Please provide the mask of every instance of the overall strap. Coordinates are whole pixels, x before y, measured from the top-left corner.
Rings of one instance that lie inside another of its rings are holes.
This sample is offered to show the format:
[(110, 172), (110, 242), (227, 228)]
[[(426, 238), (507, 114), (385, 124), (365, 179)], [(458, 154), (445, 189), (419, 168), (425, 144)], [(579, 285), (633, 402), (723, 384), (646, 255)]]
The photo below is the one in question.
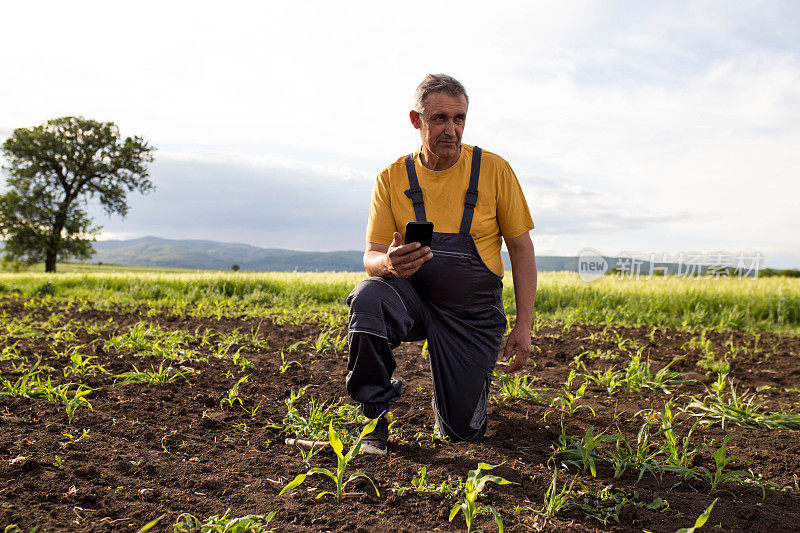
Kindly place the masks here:
[(459, 234), (468, 234), (471, 226), (475, 208), (478, 197), (478, 182), (479, 178), (481, 157), (482, 151), (478, 146), (474, 146), (473, 151), (469, 185), (465, 197), (465, 205)]
[(409, 154), (405, 156), (405, 163), (409, 180), (410, 188), (404, 192), (412, 201), (415, 215), (417, 222), (427, 222), (424, 205), (422, 191), (420, 187), (415, 169), (413, 158), (413, 154)]

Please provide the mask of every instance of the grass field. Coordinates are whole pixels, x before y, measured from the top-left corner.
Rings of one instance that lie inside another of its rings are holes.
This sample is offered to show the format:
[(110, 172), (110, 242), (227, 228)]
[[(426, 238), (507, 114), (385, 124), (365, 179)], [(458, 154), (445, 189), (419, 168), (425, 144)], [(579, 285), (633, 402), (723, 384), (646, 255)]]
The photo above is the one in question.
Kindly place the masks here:
[[(346, 297), (362, 273), (264, 273), (93, 269), (89, 271), (0, 274), (0, 531), (137, 531), (152, 522), (151, 531), (463, 531), (469, 529), (520, 531), (673, 531), (708, 520), (707, 529), (718, 531), (796, 531), (800, 518), (800, 342), (800, 280), (773, 278), (753, 280), (617, 280), (611, 276), (587, 285), (572, 273), (541, 273), (531, 360), (522, 374), (493, 376), (487, 438), (477, 443), (452, 443), (434, 438), (429, 361), (420, 342), (398, 347), (396, 376), (405, 382), (403, 398), (392, 407), (393, 424), (388, 457), (346, 456), (364, 419), (344, 392), (347, 357)], [(286, 438), (344, 443), (341, 459), (329, 448), (313, 451), (287, 444)], [(515, 304), (509, 275), (503, 301), (512, 321)]]
[[(681, 328), (710, 328), (747, 331), (800, 332), (800, 279), (786, 278), (696, 280), (676, 278), (643, 280), (621, 279), (609, 276), (592, 283), (583, 283), (576, 273), (540, 273), (536, 307), (536, 317), (572, 322), (615, 323), (630, 326), (657, 325)], [(224, 305), (238, 307), (247, 314), (269, 313), (277, 308), (325, 309), (335, 312), (345, 312), (344, 300), (354, 285), (365, 276), (360, 273), (264, 273), (189, 271), (168, 271), (140, 269), (120, 272), (106, 267), (87, 266), (91, 271), (66, 272), (53, 275), (42, 273), (0, 273), (0, 292), (16, 292), (27, 295), (48, 294), (56, 297), (89, 299), (98, 304), (133, 304), (146, 298), (155, 307), (175, 305), (175, 303), (213, 305), (224, 298)], [(516, 314), (510, 273), (505, 278), (504, 302), (508, 315)]]

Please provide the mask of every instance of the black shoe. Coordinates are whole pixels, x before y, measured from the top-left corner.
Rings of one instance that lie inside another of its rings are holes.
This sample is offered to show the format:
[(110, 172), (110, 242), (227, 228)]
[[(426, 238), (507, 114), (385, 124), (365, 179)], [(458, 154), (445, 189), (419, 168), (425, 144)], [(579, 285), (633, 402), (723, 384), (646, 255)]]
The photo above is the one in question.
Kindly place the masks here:
[(363, 437), (361, 449), (366, 454), (387, 455), (387, 443), (389, 435), (388, 422), (385, 417), (380, 417), (373, 431)]

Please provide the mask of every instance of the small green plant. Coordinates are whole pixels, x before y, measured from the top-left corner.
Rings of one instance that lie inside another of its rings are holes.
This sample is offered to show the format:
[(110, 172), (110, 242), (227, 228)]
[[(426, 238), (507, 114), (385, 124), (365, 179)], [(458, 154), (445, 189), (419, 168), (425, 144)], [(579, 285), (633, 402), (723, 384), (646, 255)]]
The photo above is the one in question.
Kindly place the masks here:
[[(702, 527), (707, 521), (711, 514), (712, 510), (718, 499), (715, 499), (706, 509), (696, 520), (694, 526), (687, 528), (682, 528), (678, 529), (675, 533), (694, 533), (698, 529)], [(644, 533), (653, 533), (648, 530), (644, 530)]]
[(327, 330), (322, 332), (321, 332), (313, 344), (314, 349), (319, 353), (331, 352), (335, 353), (339, 352), (343, 352), (347, 349), (348, 337), (339, 333), (334, 330)]
[(82, 428), (82, 434), (77, 438), (73, 435), (69, 433), (64, 433), (63, 435), (67, 440), (58, 442), (61, 449), (65, 449), (71, 445), (75, 443), (79, 442), (85, 439), (89, 439), (90, 429), (86, 428)]
[(296, 365), (298, 367), (302, 369), (303, 367), (299, 361), (295, 360), (287, 360), (283, 349), (280, 350), (281, 364), (279, 370), (279, 374), (284, 374), (292, 365)]
[(698, 420), (694, 423), (685, 436), (680, 437), (674, 432), (677, 425), (675, 421), (670, 407), (672, 403), (668, 402), (665, 406), (663, 413), (660, 414), (660, 431), (664, 438), (664, 444), (661, 450), (666, 453), (668, 464), (664, 468), (675, 472), (675, 468), (682, 469), (689, 469), (693, 458), (699, 449), (699, 446), (692, 448), (690, 443), (693, 434), (699, 422)]
[(567, 381), (562, 388), (561, 394), (553, 398), (550, 403), (550, 407), (557, 407), (561, 412), (570, 416), (574, 414), (579, 408), (583, 407), (588, 409), (595, 415), (594, 409), (589, 406), (582, 405), (578, 405), (577, 402), (585, 393), (587, 383), (585, 380), (582, 384), (574, 393), (571, 390), (572, 383), (577, 375), (574, 370), (571, 370), (569, 375)]
[(638, 493), (629, 494), (623, 490), (617, 489), (611, 485), (605, 485), (602, 489), (594, 491), (583, 485), (575, 500), (576, 505), (582, 509), (587, 517), (594, 518), (604, 525), (608, 525), (613, 522), (621, 525), (620, 515), (625, 506), (643, 507), (652, 510), (665, 510), (668, 506), (667, 502), (658, 497), (648, 504), (644, 502), (638, 501)]
[(226, 402), (232, 408), (236, 402), (241, 406), (243, 406), (243, 403), (239, 395), (239, 386), (248, 381), (249, 375), (246, 375), (239, 379), (229, 390), (226, 395), (220, 401), (220, 408), (222, 408)]
[[(81, 377), (88, 375), (93, 375), (106, 371), (102, 365), (94, 364), (91, 362), (97, 358), (93, 356), (82, 355), (81, 350), (85, 345), (80, 345), (69, 348), (62, 354), (69, 359), (71, 364), (63, 369), (63, 373), (65, 378), (71, 375), (77, 375)], [(54, 350), (57, 356), (62, 355)]]
[(536, 388), (532, 386), (536, 378), (529, 375), (516, 373), (512, 375), (506, 374), (501, 374), (495, 371), (495, 377), (499, 380), (500, 390), (503, 394), (505, 398), (525, 398), (540, 404), (545, 404), (550, 401), (543, 393), (550, 390), (545, 388)]
[(377, 496), (380, 497), (380, 493), (373, 480), (365, 474), (361, 473), (352, 474), (345, 482), (344, 477), (347, 466), (350, 462), (360, 451), (363, 438), (374, 430), (378, 421), (377, 417), (363, 428), (359, 436), (346, 454), (342, 454), (344, 446), (341, 439), (334, 429), (332, 420), (329, 425), (329, 441), (332, 448), (337, 457), (337, 469), (335, 474), (326, 468), (312, 468), (304, 474), (300, 474), (282, 489), (278, 495), (282, 495), (303, 483), (308, 475), (317, 474), (323, 474), (332, 480), (335, 484), (336, 488), (335, 492), (325, 491), (319, 493), (316, 497), (318, 499), (326, 495), (334, 495), (337, 501), (341, 501), (346, 485), (360, 478), (369, 482), (375, 491)]
[(356, 439), (355, 435), (342, 429), (342, 425), (348, 423), (357, 423), (363, 420), (363, 416), (359, 412), (357, 407), (349, 404), (343, 404), (333, 401), (329, 402), (319, 401), (311, 395), (304, 409), (300, 407), (299, 402), (306, 394), (307, 389), (313, 385), (306, 385), (296, 391), (292, 390), (285, 402), (287, 406), (287, 414), (280, 425), (273, 424), (271, 427), (282, 429), (286, 434), (296, 438), (321, 441), (326, 438), (329, 424), (333, 423), (335, 429), (341, 432), (343, 440), (348, 443)]
[(737, 456), (727, 456), (728, 443), (730, 439), (737, 435), (729, 434), (723, 440), (722, 446), (715, 450), (703, 443), (704, 448), (711, 453), (715, 464), (715, 469), (713, 472), (705, 467), (696, 467), (695, 471), (700, 473), (700, 477), (704, 477), (711, 485), (711, 493), (716, 492), (718, 486), (722, 483), (739, 481), (743, 479), (755, 479), (752, 473), (740, 470), (725, 470), (730, 463), (737, 460), (744, 463), (749, 463), (744, 459)]
[(64, 470), (64, 464), (63, 457), (59, 456), (55, 456), (54, 458), (54, 462), (53, 464), (60, 470)]
[(558, 469), (554, 467), (552, 479), (544, 495), (542, 510), (534, 511), (550, 518), (557, 516), (560, 512), (567, 509), (573, 505), (575, 496), (572, 491), (575, 480), (573, 478), (568, 487), (566, 481), (560, 490), (558, 487)]
[(578, 437), (567, 435), (562, 424), (562, 429), (555, 452), (562, 456), (562, 464), (566, 466), (581, 466), (584, 473), (588, 469), (591, 473), (592, 477), (596, 477), (596, 465), (599, 460), (601, 462), (605, 460), (596, 453), (602, 444), (608, 442), (616, 441), (618, 437), (605, 435), (601, 432), (595, 436), (593, 427), (588, 428), (583, 437)]
[(767, 412), (763, 404), (758, 401), (754, 393), (740, 395), (734, 385), (730, 383), (728, 395), (718, 392), (723, 385), (718, 382), (723, 379), (722, 373), (714, 387), (715, 392), (708, 394), (702, 399), (693, 398), (683, 411), (698, 418), (702, 424), (707, 425), (720, 423), (723, 430), (726, 423), (732, 423), (743, 427), (792, 430), (800, 429), (800, 415), (782, 410), (777, 412)]
[(170, 383), (192, 372), (191, 369), (178, 370), (171, 366), (164, 367), (165, 361), (162, 361), (157, 369), (151, 366), (149, 370), (139, 371), (137, 367), (133, 365), (133, 371), (124, 372), (114, 376), (115, 380), (118, 378), (122, 379), (119, 385), (136, 384), (144, 384), (153, 385)]
[(476, 469), (470, 470), (464, 484), (464, 496), (462, 501), (457, 502), (451, 510), (448, 521), (452, 522), (459, 512), (463, 512), (465, 519), (468, 533), (474, 531), (472, 526), (475, 519), (479, 514), (488, 511), (494, 516), (495, 521), (500, 533), (503, 533), (503, 524), (501, 515), (495, 508), (490, 505), (482, 505), (477, 503), (477, 499), (483, 491), (486, 484), (490, 482), (500, 485), (512, 484), (512, 482), (498, 476), (486, 474), (481, 475), (484, 470), (489, 471), (501, 465), (490, 465), (482, 462), (478, 464)]
[(173, 529), (174, 533), (272, 533), (273, 529), (267, 529), (269, 523), (277, 513), (272, 511), (267, 515), (249, 515), (237, 518), (230, 518), (230, 508), (222, 515), (215, 515), (202, 520), (189, 513), (183, 513), (178, 516)]

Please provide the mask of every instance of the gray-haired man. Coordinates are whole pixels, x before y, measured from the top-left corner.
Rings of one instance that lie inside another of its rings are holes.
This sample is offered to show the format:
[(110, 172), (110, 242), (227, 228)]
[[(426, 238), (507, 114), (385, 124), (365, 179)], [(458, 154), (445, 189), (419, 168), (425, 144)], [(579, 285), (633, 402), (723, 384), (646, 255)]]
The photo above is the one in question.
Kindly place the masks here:
[[(380, 417), (401, 394), (401, 382), (391, 378), (396, 365), (392, 352), (401, 342), (427, 339), (434, 387), (433, 405), (437, 432), (454, 440), (474, 441), (483, 437), (487, 426), (486, 408), (490, 381), (507, 323), (501, 299), (503, 266), (500, 249), (504, 239), (511, 259), (518, 320), (507, 340), (501, 361), (516, 356), (508, 370), (515, 371), (524, 365), (530, 353), (532, 316), (536, 290), (535, 252), (528, 232), (534, 227), (521, 187), (507, 162), (493, 153), (460, 143), (469, 105), (465, 88), (454, 78), (441, 74), (427, 76), (417, 88), (415, 107), (410, 113), (411, 124), (421, 132), (422, 149), (397, 160), (378, 174), (370, 205), (364, 266), (370, 277), (359, 284), (347, 298), (350, 307), (347, 391), (369, 418)], [(407, 221), (433, 221), (435, 230), (430, 248), (403, 241)], [(371, 453), (386, 454), (389, 424), (382, 417), (373, 433), (365, 439), (363, 449)]]

